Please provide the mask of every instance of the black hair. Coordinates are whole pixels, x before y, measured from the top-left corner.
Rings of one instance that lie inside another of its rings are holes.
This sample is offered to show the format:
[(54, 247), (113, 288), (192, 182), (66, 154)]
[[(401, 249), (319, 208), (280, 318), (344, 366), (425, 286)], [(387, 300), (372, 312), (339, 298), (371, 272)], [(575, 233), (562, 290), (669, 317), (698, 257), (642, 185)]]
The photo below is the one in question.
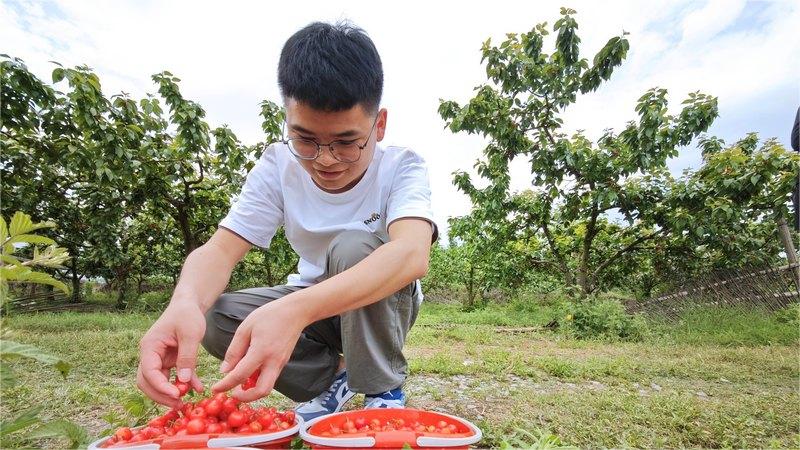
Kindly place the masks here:
[(363, 30), (347, 22), (332, 24), (315, 22), (308, 25), (291, 36), (284, 45), (280, 56), (278, 68), (278, 79), (281, 93), (285, 99), (290, 98), (306, 104), (315, 109), (327, 111), (340, 111), (349, 109), (358, 104), (371, 112), (377, 111), (381, 99), (383, 87), (383, 71), (380, 57), (374, 44)]

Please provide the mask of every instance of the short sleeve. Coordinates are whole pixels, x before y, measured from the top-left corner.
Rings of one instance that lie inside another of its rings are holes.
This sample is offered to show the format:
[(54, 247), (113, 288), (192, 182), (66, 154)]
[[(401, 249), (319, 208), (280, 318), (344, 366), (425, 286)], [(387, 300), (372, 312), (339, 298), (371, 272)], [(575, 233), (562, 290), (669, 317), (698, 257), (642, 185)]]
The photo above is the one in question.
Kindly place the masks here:
[(248, 174), (244, 185), (238, 197), (234, 202), (226, 217), (220, 222), (220, 226), (235, 233), (255, 246), (267, 248), (279, 227), (283, 224), (283, 200), (278, 168), (276, 158), (276, 150), (274, 146), (270, 146), (262, 154), (260, 159)]
[(402, 218), (411, 217), (424, 219), (430, 222), (433, 230), (432, 243), (438, 239), (438, 228), (434, 220), (431, 202), (431, 192), (426, 161), (419, 155), (410, 151), (405, 151), (401, 157), (391, 188), (387, 204), (387, 228), (394, 221)]

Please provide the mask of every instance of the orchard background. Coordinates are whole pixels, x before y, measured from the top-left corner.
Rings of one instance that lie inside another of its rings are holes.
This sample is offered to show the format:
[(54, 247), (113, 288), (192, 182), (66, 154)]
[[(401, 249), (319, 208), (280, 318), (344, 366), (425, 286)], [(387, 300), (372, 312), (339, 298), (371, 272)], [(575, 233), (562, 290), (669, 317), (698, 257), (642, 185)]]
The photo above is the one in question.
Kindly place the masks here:
[[(486, 432), (485, 446), (799, 447), (800, 400), (797, 393), (800, 283), (792, 248), (799, 245), (789, 200), (800, 170), (800, 157), (774, 138), (746, 130), (729, 143), (708, 132), (719, 115), (719, 98), (698, 91), (676, 99), (659, 86), (643, 90), (630, 108), (630, 121), (592, 138), (578, 123), (568, 123), (570, 106), (608, 84), (632, 51), (627, 32), (610, 35), (590, 54), (582, 48), (576, 11), (563, 7), (553, 20), (484, 44), (475, 62), (485, 69), (485, 79), (466, 100), (439, 100), (439, 123), (451, 133), (480, 136), (485, 146), (473, 166), (454, 171), (450, 181), (471, 204), (468, 214), (447, 218), (446, 234), (432, 249), (430, 271), (422, 282), (427, 298), (408, 342), (410, 406), (450, 412), (477, 421)], [(229, 126), (211, 124), (202, 105), (183, 94), (179, 77), (165, 70), (152, 75), (152, 93), (141, 96), (105, 92), (100, 78), (90, 66), (53, 63), (51, 74), (34, 72), (15, 54), (1, 56), (2, 88), (0, 93), (3, 245), (1, 446), (79, 446), (119, 425), (141, 423), (156, 408), (135, 389), (138, 340), (168, 302), (184, 258), (212, 234), (266, 143), (279, 139), (283, 114), (278, 97), (260, 102), (261, 138), (243, 143)], [(666, 315), (653, 314), (643, 305), (711, 273), (780, 269), (779, 304), (754, 301), (752, 292), (736, 293), (737, 302), (698, 301)], [(280, 231), (268, 249), (253, 249), (236, 268), (228, 289), (281, 284), (299, 260)], [(700, 153), (700, 164), (675, 175), (669, 162), (692, 151)], [(203, 353), (199, 372), (207, 383), (217, 375), (214, 359)], [(521, 163), (531, 183), (519, 190), (511, 179)], [(275, 393), (263, 402), (290, 408), (289, 400)]]

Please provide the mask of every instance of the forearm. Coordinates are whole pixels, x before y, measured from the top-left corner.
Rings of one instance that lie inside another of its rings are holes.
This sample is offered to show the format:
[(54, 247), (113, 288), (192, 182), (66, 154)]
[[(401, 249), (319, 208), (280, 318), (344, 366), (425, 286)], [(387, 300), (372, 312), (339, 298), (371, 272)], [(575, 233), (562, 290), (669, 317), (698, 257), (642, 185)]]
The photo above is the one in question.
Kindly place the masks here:
[(213, 241), (209, 242), (191, 252), (184, 264), (177, 284), (173, 293), (171, 303), (190, 302), (196, 303), (203, 311), (207, 311), (227, 286), (235, 263), (220, 257), (220, 250)]
[(322, 282), (285, 297), (279, 301), (289, 303), (309, 323), (329, 317), (338, 315), (350, 310), (357, 309), (383, 299), (425, 275), (428, 265), (428, 254), (423, 255), (418, 251), (397, 241), (391, 241), (379, 247), (356, 265)]

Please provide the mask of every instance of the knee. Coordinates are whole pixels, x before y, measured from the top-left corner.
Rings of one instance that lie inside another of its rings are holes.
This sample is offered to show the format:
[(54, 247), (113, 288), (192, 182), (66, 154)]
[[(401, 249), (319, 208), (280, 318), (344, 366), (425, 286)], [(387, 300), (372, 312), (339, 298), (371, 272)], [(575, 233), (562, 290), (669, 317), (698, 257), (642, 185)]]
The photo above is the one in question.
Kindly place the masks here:
[(329, 245), (327, 252), (329, 268), (330, 272), (332, 261), (337, 268), (337, 273), (355, 265), (384, 243), (380, 238), (371, 232), (360, 230), (348, 230), (340, 233), (333, 239)]

